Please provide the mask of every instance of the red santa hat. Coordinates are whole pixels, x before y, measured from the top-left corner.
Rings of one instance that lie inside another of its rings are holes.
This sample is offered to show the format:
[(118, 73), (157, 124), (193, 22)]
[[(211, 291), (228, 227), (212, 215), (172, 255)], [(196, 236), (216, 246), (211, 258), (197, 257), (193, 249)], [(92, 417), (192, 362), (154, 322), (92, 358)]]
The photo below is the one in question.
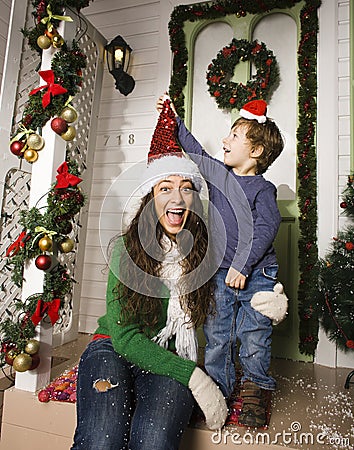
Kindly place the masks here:
[(263, 100), (254, 100), (247, 103), (241, 108), (240, 113), (241, 117), (251, 120), (257, 120), (259, 124), (260, 123), (265, 123), (267, 119), (266, 115), (267, 111), (267, 103)]
[(176, 134), (177, 124), (175, 115), (171, 107), (170, 99), (166, 96), (152, 139), (148, 156), (147, 167), (143, 175), (140, 189), (143, 196), (147, 194), (158, 181), (171, 175), (178, 175), (190, 178), (196, 190), (200, 193), (202, 186), (202, 177), (197, 166), (194, 162), (184, 155), (176, 140)]

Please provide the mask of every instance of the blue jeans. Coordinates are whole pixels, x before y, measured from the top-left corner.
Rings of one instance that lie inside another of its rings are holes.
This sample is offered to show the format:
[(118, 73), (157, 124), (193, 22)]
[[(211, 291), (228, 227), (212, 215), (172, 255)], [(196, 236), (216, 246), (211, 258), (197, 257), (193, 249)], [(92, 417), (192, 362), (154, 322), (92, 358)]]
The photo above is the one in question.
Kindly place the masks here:
[[(115, 352), (110, 339), (99, 339), (89, 343), (80, 360), (77, 384), (77, 424), (72, 449), (99, 450), (177, 450), (179, 446), (182, 435), (188, 424), (195, 402), (190, 390), (185, 386), (169, 377), (156, 375), (142, 370)], [(106, 391), (98, 390), (98, 384), (99, 380), (105, 380), (109, 387)]]
[(214, 277), (215, 285), (215, 296), (216, 310), (215, 314), (209, 316), (204, 326), (204, 331), (207, 343), (205, 351), (205, 366), (208, 373), (219, 386), (225, 396), (229, 397), (233, 391), (236, 380), (235, 366), (237, 346), (237, 339), (240, 343), (239, 352), (239, 359), (243, 372), (242, 382), (247, 379), (252, 381), (262, 388), (274, 391), (276, 385), (275, 380), (267, 374), (270, 366), (272, 323), (270, 319), (253, 309), (250, 304), (250, 300), (255, 293), (261, 291), (272, 291), (277, 279), (278, 265), (274, 265), (261, 269), (255, 269), (247, 279), (245, 288), (241, 291), (226, 286), (225, 281), (228, 269), (219, 269)]

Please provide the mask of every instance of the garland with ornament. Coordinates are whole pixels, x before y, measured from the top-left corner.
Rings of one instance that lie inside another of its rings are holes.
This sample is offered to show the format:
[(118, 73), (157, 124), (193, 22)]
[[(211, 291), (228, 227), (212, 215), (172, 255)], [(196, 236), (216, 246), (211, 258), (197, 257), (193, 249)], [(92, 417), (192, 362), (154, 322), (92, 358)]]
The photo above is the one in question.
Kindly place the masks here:
[(30, 163), (38, 161), (39, 153), (46, 145), (41, 135), (41, 131), (44, 125), (52, 118), (51, 125), (54, 132), (58, 134), (66, 141), (72, 141), (76, 135), (76, 130), (73, 124), (77, 119), (77, 113), (70, 103), (82, 85), (82, 71), (86, 66), (86, 57), (81, 50), (77, 41), (73, 40), (70, 47), (57, 30), (61, 21), (72, 22), (72, 18), (63, 14), (68, 9), (75, 14), (79, 13), (81, 8), (88, 6), (89, 1), (63, 0), (33, 0), (32, 4), (35, 10), (32, 14), (37, 25), (30, 29), (25, 28), (21, 30), (23, 34), (28, 40), (29, 47), (41, 55), (43, 50), (53, 47), (58, 50), (52, 58), (50, 70), (39, 71), (40, 76), (44, 83), (38, 87), (31, 90), (23, 112), (22, 118), (10, 141), (10, 151), (19, 158), (23, 158)]
[[(209, 64), (206, 79), (207, 77), (208, 90), (215, 99), (218, 106), (223, 109), (241, 109), (245, 103), (254, 99), (262, 99), (267, 100), (279, 81), (279, 68), (275, 57), (272, 51), (267, 49), (264, 43), (260, 43), (257, 41), (250, 42), (244, 39), (233, 39), (230, 44), (219, 51), (215, 59)], [(257, 70), (256, 73), (246, 84), (230, 81), (234, 73), (234, 69), (240, 61), (252, 61)]]
[[(43, 320), (49, 321), (53, 326), (60, 318), (60, 310), (64, 305), (66, 295), (70, 293), (75, 280), (71, 277), (65, 264), (59, 261), (59, 255), (74, 251), (76, 243), (69, 235), (73, 229), (73, 225), (80, 210), (85, 203), (85, 197), (78, 186), (81, 180), (77, 164), (68, 159), (57, 169), (56, 181), (46, 196), (47, 205), (43, 214), (38, 207), (20, 211), (20, 223), (22, 230), (17, 239), (7, 249), (7, 268), (11, 273), (11, 278), (16, 286), (22, 287), (24, 267), (33, 258), (36, 268), (44, 272), (43, 292), (32, 295), (25, 300), (15, 299), (11, 309), (6, 309), (8, 316), (0, 324), (1, 339), (0, 354), (0, 368), (9, 363), (15, 371), (22, 372), (35, 369), (40, 363), (39, 353), (40, 343), (36, 338), (36, 326)], [(79, 116), (71, 103), (82, 84), (82, 71), (86, 66), (86, 57), (81, 50), (78, 43), (79, 39), (73, 40), (70, 47), (57, 30), (61, 21), (72, 22), (71, 17), (63, 14), (69, 11), (77, 15), (81, 9), (89, 5), (90, 0), (32, 0), (34, 22), (34, 28), (21, 30), (31, 49), (42, 55), (42, 51), (52, 46), (57, 50), (51, 61), (51, 69), (38, 72), (44, 83), (30, 91), (28, 100), (24, 107), (22, 119), (17, 125), (10, 142), (10, 151), (20, 159), (25, 158), (29, 163), (34, 163), (45, 146), (44, 138), (41, 136), (42, 128), (50, 120), (51, 129), (66, 141), (72, 141), (76, 135), (76, 130), (73, 124)]]
[[(318, 282), (317, 216), (316, 146), (315, 141), (316, 119), (316, 102), (317, 82), (316, 78), (317, 56), (318, 10), (322, 0), (305, 0), (300, 13), (300, 40), (298, 48), (298, 80), (299, 84), (298, 103), (299, 125), (297, 131), (298, 176), (299, 180), (298, 197), (300, 239), (298, 244), (300, 280), (298, 291), (299, 313), (300, 322), (299, 327), (299, 348), (302, 353), (313, 356), (318, 343), (318, 308), (315, 301)], [(180, 117), (184, 118), (184, 89), (187, 83), (188, 63), (188, 54), (183, 24), (188, 21), (192, 22), (200, 20), (215, 20), (233, 14), (239, 19), (249, 14), (263, 14), (275, 9), (291, 8), (302, 0), (264, 0), (251, 2), (247, 0), (224, 0), (190, 5), (178, 5), (172, 12), (169, 24), (170, 47), (173, 55), (172, 70), (169, 93)], [(226, 88), (232, 86), (229, 82), (225, 84), (224, 95), (213, 97), (220, 100), (220, 108), (230, 108), (230, 100), (234, 94)], [(266, 83), (267, 91), (255, 95), (267, 96), (277, 83), (277, 69), (270, 73)], [(232, 67), (228, 65), (227, 55), (218, 57), (228, 71), (226, 81), (232, 72)], [(231, 103), (232, 108), (239, 107), (243, 100), (236, 98)], [(276, 68), (275, 59), (270, 55), (272, 60), (271, 69)], [(252, 56), (252, 50), (247, 50), (246, 57)], [(235, 49), (235, 62), (240, 51)], [(262, 47), (262, 62), (265, 54), (265, 48)], [(226, 46), (226, 53), (230, 53), (230, 46)], [(242, 87), (240, 95), (245, 95), (245, 91)], [(257, 80), (261, 87), (263, 81)], [(209, 69), (213, 70), (214, 62)], [(251, 85), (252, 80), (246, 84)]]
[[(48, 194), (47, 199), (48, 206), (43, 214), (37, 207), (21, 211), (20, 223), (23, 229), (16, 240), (8, 248), (6, 253), (7, 259), (7, 267), (11, 272), (11, 278), (16, 286), (22, 287), (24, 266), (28, 260), (34, 259), (36, 268), (45, 272), (43, 288), (43, 292), (32, 295), (24, 301), (19, 300), (15, 301), (15, 313), (1, 322), (0, 329), (2, 335), (0, 361), (0, 365), (9, 364), (18, 372), (35, 369), (39, 363), (38, 351), (34, 353), (27, 352), (27, 344), (33, 341), (36, 334), (35, 328), (41, 320), (48, 317), (53, 326), (58, 320), (60, 308), (64, 305), (65, 296), (72, 291), (73, 280), (70, 276), (65, 265), (59, 262), (58, 257), (60, 253), (68, 253), (73, 251), (75, 246), (74, 240), (68, 236), (72, 231), (75, 218), (85, 203), (85, 198), (78, 185), (82, 181), (75, 162), (64, 162), (57, 170), (56, 180)], [(31, 360), (27, 355), (36, 360), (36, 365), (31, 365)]]
[(349, 217), (353, 223), (338, 233), (337, 237), (334, 237), (329, 250), (324, 259), (320, 260), (320, 289), (319, 293), (320, 315), (320, 322), (330, 341), (334, 342), (340, 349), (346, 352), (354, 349), (354, 238), (354, 175), (348, 177), (347, 186), (342, 195), (343, 200), (340, 205), (343, 210), (343, 215)]

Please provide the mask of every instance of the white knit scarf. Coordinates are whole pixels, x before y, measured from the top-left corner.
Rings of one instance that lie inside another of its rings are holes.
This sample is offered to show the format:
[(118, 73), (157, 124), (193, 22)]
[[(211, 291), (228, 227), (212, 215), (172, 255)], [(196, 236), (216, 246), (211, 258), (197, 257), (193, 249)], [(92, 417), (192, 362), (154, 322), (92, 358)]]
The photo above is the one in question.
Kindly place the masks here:
[(169, 304), (168, 305), (166, 326), (152, 339), (162, 347), (167, 348), (169, 339), (174, 335), (176, 336), (175, 342), (177, 354), (182, 357), (197, 362), (197, 355), (198, 345), (195, 327), (190, 321), (190, 317), (189, 312), (184, 310), (181, 304), (178, 282), (182, 274), (182, 268), (179, 262), (183, 259), (179, 251), (176, 243), (172, 242), (165, 236), (162, 242), (163, 247), (166, 251), (164, 260), (162, 264), (160, 276), (164, 284), (169, 288), (170, 292)]

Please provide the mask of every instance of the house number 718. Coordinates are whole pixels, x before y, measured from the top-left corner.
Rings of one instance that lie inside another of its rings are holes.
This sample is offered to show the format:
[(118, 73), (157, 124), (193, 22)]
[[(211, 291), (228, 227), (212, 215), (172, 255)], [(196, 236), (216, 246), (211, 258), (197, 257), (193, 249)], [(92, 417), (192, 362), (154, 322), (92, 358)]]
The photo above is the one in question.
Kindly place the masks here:
[[(133, 145), (135, 142), (135, 134), (131, 133), (128, 136), (127, 142), (129, 145)], [(122, 138), (123, 136), (122, 134), (118, 134), (117, 136), (116, 134), (116, 143), (117, 145), (121, 145), (124, 143)], [(114, 137), (110, 135), (104, 135), (105, 139), (104, 146), (108, 146), (109, 145), (109, 141)]]

